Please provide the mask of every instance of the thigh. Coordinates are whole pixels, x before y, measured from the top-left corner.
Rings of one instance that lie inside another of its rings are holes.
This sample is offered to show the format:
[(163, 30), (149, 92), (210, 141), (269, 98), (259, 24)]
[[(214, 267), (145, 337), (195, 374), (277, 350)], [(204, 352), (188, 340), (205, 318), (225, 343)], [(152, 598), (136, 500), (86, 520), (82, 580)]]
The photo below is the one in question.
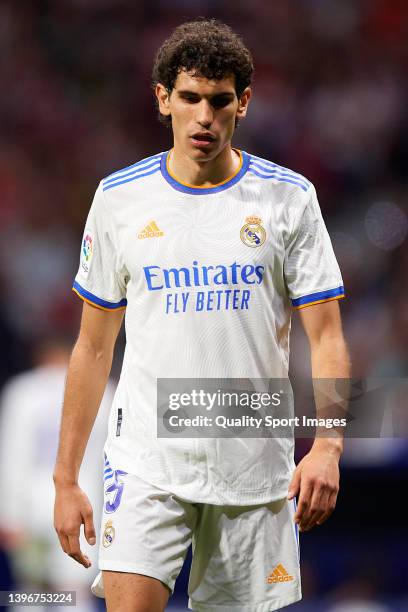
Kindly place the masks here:
[[(150, 589), (157, 593), (159, 599), (173, 591), (176, 579), (182, 567), (191, 540), (197, 517), (197, 507), (181, 500), (172, 494), (145, 482), (135, 475), (125, 473), (108, 466), (110, 477), (105, 482), (105, 495), (99, 549), (99, 567), (107, 577), (109, 591), (114, 591), (120, 582), (124, 582), (129, 592), (137, 591), (141, 588)], [(104, 578), (100, 572), (92, 586), (93, 593), (101, 598), (105, 596)], [(131, 574), (139, 574), (140, 578), (132, 578)]]
[(203, 505), (200, 509), (200, 516), (193, 539), (193, 559), (189, 584), (189, 603), (193, 610), (212, 610), (216, 606), (218, 612), (226, 610), (243, 611), (258, 611), (278, 609), (301, 598), (298, 537), (297, 529), (293, 521), (295, 509), (293, 501), (283, 500), (255, 506), (242, 507)]
[(102, 574), (107, 612), (164, 612), (170, 592), (169, 588), (165, 584), (158, 580), (151, 577), (133, 573), (116, 572), (103, 570)]

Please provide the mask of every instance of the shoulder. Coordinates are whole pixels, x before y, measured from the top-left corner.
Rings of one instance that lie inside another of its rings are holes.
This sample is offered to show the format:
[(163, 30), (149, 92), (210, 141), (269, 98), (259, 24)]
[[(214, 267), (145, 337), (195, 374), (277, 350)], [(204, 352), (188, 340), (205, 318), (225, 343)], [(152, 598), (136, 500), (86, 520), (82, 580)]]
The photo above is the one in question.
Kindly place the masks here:
[(107, 176), (101, 181), (100, 186), (103, 192), (110, 190), (124, 184), (127, 184), (139, 181), (158, 172), (160, 169), (161, 158), (164, 153), (161, 152), (145, 158), (131, 165), (116, 171)]
[(306, 193), (313, 189), (312, 183), (303, 175), (293, 170), (266, 159), (248, 153), (248, 173), (256, 177), (260, 181), (276, 186), (280, 186), (286, 191), (290, 193), (299, 191)]

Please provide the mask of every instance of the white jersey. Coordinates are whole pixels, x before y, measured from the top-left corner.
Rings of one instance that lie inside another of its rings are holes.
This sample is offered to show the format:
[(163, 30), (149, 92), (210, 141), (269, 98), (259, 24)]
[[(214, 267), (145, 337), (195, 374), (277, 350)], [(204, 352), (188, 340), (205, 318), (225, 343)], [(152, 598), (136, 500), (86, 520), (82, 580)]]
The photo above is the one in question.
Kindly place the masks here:
[(106, 451), (110, 464), (191, 501), (219, 504), (243, 505), (262, 503), (285, 497), (294, 466), (294, 441), (290, 439), (213, 439), (170, 439), (157, 437), (157, 378), (287, 378), (288, 370), (291, 310), (344, 296), (342, 279), (321, 214), (313, 185), (301, 175), (239, 150), (240, 167), (229, 179), (211, 188), (186, 185), (172, 175), (168, 166), (169, 152), (160, 153), (110, 175), (99, 184), (87, 221), (81, 248), (81, 262), (73, 288), (85, 301), (107, 310), (126, 308), (126, 346), (121, 377), (112, 407)]

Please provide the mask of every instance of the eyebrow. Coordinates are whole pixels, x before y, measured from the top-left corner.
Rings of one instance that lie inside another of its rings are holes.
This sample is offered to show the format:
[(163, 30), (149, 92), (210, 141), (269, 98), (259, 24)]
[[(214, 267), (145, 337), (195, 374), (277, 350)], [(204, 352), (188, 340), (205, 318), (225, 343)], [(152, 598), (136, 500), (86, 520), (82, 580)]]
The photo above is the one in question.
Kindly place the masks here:
[(235, 92), (228, 91), (220, 92), (213, 94), (210, 96), (203, 96), (200, 94), (196, 92), (189, 90), (180, 90), (176, 89), (177, 93), (180, 95), (191, 95), (199, 97), (208, 97), (212, 98), (217, 97), (225, 97), (223, 96), (233, 97), (235, 96)]

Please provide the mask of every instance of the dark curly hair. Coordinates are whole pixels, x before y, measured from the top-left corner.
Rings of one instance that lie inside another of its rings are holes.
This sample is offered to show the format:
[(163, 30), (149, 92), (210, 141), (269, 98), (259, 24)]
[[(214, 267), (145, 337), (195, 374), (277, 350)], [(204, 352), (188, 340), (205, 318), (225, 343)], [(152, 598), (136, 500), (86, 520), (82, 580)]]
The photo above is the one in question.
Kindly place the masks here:
[[(159, 82), (165, 86), (169, 93), (173, 90), (175, 82), (180, 71), (184, 70), (208, 79), (219, 80), (234, 75), (236, 92), (238, 99), (251, 82), (254, 70), (252, 56), (240, 37), (227, 25), (215, 19), (198, 18), (200, 19), (180, 24), (164, 42), (157, 52), (152, 72), (152, 82), (153, 90)], [(163, 116), (159, 111), (159, 120), (167, 126), (171, 126), (171, 116)]]

